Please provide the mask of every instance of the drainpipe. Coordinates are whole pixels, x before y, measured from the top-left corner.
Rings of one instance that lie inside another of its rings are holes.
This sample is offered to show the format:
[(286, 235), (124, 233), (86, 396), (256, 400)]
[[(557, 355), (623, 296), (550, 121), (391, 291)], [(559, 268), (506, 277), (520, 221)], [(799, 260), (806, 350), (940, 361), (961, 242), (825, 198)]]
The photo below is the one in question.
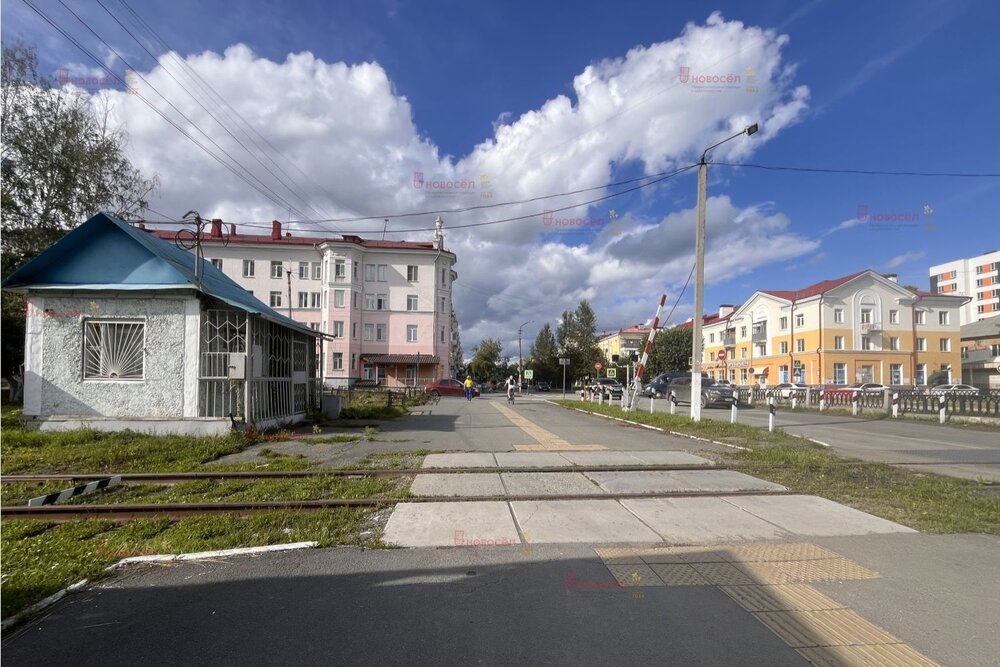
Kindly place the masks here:
[(795, 375), (794, 372), (794, 342), (795, 318), (796, 300), (793, 298), (790, 309), (790, 316), (791, 320), (790, 325), (789, 356), (790, 363), (789, 364), (790, 381), (794, 382)]
[(824, 334), (823, 327), (823, 295), (821, 293), (819, 303), (819, 345), (817, 349), (820, 381), (818, 384), (823, 385), (823, 368), (822, 357), (824, 340), (823, 338)]
[[(923, 298), (918, 294), (916, 299), (911, 305), (912, 350), (912, 359), (911, 378), (913, 386), (916, 386), (917, 351), (916, 320), (915, 316), (917, 303)], [(927, 379), (925, 375), (925, 383)]]

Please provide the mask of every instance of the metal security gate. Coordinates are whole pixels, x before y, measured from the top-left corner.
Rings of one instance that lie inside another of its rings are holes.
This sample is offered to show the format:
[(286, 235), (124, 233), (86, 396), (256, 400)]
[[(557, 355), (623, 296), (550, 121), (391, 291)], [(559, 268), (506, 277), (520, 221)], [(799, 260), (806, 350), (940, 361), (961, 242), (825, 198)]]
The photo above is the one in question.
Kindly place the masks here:
[(240, 310), (212, 309), (204, 312), (201, 322), (199, 348), (199, 379), (198, 414), (202, 417), (222, 417), (231, 416), (242, 419), (245, 415), (245, 364), (247, 348), (247, 315)]

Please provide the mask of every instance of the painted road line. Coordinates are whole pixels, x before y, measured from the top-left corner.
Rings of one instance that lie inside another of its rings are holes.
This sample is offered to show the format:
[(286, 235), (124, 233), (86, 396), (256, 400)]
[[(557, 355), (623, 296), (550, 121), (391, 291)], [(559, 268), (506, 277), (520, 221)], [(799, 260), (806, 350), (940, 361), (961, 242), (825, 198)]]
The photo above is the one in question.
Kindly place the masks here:
[(508, 419), (535, 440), (537, 444), (515, 445), (515, 449), (521, 451), (557, 451), (582, 450), (586, 451), (607, 450), (604, 445), (573, 445), (564, 439), (534, 423), (509, 407), (498, 402), (493, 402), (492, 405)]

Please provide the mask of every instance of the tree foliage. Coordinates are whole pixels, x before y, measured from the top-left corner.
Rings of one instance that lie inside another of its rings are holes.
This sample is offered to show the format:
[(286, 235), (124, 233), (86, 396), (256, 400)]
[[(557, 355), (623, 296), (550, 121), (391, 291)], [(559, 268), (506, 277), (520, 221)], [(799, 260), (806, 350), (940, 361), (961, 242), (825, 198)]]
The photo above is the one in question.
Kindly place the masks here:
[(481, 382), (490, 381), (496, 379), (500, 369), (501, 361), (502, 345), (499, 339), (486, 338), (473, 348), (473, 357), (469, 365), (469, 369), (474, 379)]
[(535, 372), (536, 381), (540, 379), (550, 381), (561, 382), (561, 374), (558, 374), (558, 359), (559, 349), (550, 325), (546, 322), (537, 335), (531, 349), (531, 367)]
[(451, 313), (451, 331), (453, 343), (452, 357), (451, 361), (454, 377), (462, 376), (463, 378), (467, 372), (464, 360), (464, 353), (461, 342), (458, 321), (453, 310)]
[(692, 328), (675, 328), (658, 331), (653, 343), (647, 363), (647, 370), (645, 376), (647, 380), (660, 373), (671, 371), (688, 371), (691, 366), (689, 362), (691, 357), (693, 332)]
[[(0, 127), (3, 137), (2, 150), (0, 212), (2, 263), (0, 270), (4, 278), (60, 238), (67, 231), (102, 209), (122, 217), (133, 217), (142, 210), (156, 186), (156, 179), (147, 179), (132, 165), (125, 152), (127, 138), (122, 130), (112, 127), (106, 98), (100, 101), (56, 87), (52, 80), (39, 74), (36, 50), (19, 42), (3, 47), (0, 71)], [(24, 302), (18, 295), (3, 294), (3, 373), (7, 377), (23, 360)]]
[(594, 364), (602, 359), (602, 353), (597, 345), (596, 316), (588, 301), (582, 300), (575, 311), (564, 311), (555, 335), (556, 341), (561, 354), (570, 359), (570, 365), (567, 378), (576, 381), (595, 376)]

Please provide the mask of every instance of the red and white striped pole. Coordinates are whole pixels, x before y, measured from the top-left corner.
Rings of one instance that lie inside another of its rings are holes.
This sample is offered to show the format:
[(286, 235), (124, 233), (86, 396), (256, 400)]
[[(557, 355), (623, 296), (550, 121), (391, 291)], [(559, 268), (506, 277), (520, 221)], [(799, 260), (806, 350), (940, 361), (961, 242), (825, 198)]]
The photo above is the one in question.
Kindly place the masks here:
[(638, 386), (644, 375), (646, 365), (651, 348), (657, 332), (659, 328), (659, 319), (666, 300), (666, 294), (662, 294), (660, 299), (648, 338), (639, 364), (637, 367), (629, 400), (626, 410), (631, 411), (638, 392)]

